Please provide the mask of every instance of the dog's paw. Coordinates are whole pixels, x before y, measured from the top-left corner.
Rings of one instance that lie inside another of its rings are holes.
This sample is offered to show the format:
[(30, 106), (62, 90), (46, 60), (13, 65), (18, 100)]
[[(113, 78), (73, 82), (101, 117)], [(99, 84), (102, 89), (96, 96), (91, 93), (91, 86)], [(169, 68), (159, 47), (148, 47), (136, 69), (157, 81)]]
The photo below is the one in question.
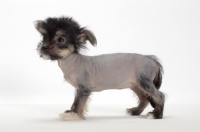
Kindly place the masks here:
[(140, 115), (142, 111), (138, 108), (136, 107), (132, 108), (127, 109), (127, 113), (131, 115)]
[(147, 119), (155, 119), (154, 114), (153, 112), (150, 112), (146, 114), (145, 117)]
[(77, 113), (73, 112), (66, 112), (68, 113), (63, 113), (59, 115), (61, 120), (68, 121), (74, 120), (78, 120), (83, 119), (79, 117)]

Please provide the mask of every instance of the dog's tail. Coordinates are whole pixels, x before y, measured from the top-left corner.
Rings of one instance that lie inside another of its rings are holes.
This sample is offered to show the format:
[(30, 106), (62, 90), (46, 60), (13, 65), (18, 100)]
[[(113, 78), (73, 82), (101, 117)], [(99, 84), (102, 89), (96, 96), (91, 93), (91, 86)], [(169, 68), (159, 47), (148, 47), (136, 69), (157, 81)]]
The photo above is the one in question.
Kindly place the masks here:
[(146, 57), (154, 61), (157, 65), (159, 67), (159, 71), (158, 71), (156, 76), (153, 81), (154, 84), (157, 89), (160, 89), (160, 87), (162, 83), (162, 75), (164, 72), (163, 67), (159, 61), (159, 60), (156, 56), (152, 55), (147, 55)]

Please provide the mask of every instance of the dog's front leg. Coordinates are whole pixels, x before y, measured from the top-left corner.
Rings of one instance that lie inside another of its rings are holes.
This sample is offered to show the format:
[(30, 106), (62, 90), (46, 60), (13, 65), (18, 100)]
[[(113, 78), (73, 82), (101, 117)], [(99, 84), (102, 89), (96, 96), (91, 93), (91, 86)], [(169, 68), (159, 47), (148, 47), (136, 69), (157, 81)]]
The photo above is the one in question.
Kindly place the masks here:
[(87, 100), (91, 92), (90, 90), (82, 85), (79, 85), (79, 89), (76, 90), (76, 95), (74, 101), (74, 103), (72, 105), (71, 110), (64, 111), (66, 112), (62, 114), (60, 116), (62, 120), (73, 120), (84, 119), (84, 111), (86, 108), (86, 106)]

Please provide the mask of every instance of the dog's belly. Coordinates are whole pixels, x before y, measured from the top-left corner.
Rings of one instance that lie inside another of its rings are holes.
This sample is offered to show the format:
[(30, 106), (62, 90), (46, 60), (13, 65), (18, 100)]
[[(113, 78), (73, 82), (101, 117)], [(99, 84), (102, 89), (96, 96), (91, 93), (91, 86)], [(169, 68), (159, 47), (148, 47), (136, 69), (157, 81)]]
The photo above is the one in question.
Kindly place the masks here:
[(107, 86), (104, 82), (103, 84), (98, 84), (94, 87), (92, 87), (91, 91), (93, 92), (97, 92), (105, 90), (114, 89), (120, 89), (131, 88), (135, 86), (135, 84), (131, 82), (124, 82), (120, 84), (119, 83), (117, 84), (107, 84)]

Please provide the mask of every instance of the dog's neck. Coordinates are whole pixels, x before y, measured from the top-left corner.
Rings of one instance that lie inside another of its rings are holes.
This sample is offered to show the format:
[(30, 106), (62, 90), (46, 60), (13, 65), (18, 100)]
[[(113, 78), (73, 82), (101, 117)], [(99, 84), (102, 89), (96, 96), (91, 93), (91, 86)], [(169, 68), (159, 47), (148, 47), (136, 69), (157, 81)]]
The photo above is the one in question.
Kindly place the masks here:
[(83, 55), (76, 53), (74, 53), (64, 58), (58, 60), (58, 65), (61, 66), (61, 63), (65, 62), (67, 64), (73, 61), (73, 62), (77, 60), (78, 58), (82, 56)]
[[(90, 63), (89, 58), (91, 57), (83, 55), (78, 53), (74, 53), (70, 55), (66, 58), (60, 59), (59, 58), (58, 63), (59, 67), (63, 70), (67, 70), (69, 71), (75, 68), (76, 69), (78, 69), (84, 65)], [(67, 71), (62, 71), (65, 72)]]

